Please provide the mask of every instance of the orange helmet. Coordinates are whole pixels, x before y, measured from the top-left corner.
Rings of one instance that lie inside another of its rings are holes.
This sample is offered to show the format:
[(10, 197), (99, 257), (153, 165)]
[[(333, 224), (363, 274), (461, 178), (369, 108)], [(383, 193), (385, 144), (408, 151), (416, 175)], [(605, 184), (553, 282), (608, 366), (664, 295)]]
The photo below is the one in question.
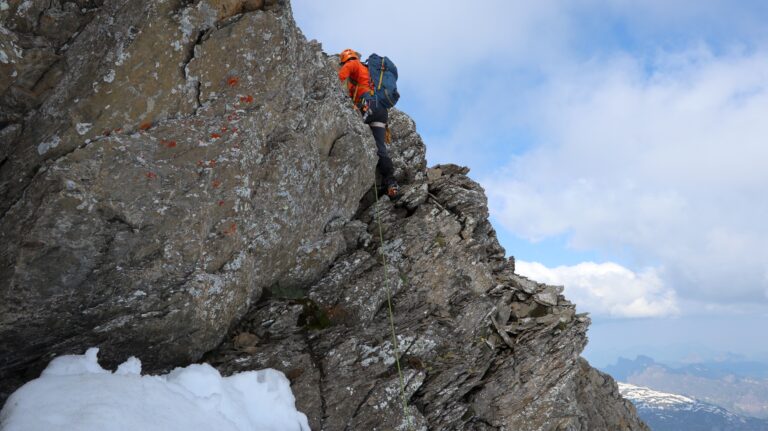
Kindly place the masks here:
[(340, 53), (340, 63), (345, 63), (350, 60), (353, 59), (359, 59), (359, 54), (355, 51), (351, 49), (346, 49)]

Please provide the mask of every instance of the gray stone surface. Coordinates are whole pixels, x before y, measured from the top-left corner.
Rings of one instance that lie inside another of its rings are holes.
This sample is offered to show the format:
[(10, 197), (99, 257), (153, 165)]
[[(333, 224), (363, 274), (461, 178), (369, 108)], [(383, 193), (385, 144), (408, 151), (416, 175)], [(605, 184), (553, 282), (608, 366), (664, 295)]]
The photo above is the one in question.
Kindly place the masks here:
[(631, 406), (619, 396), (615, 383), (580, 359), (589, 319), (562, 296), (562, 288), (543, 285), (514, 274), (514, 258), (507, 259), (489, 222), (486, 195), (464, 167), (448, 164), (427, 170), (424, 145), (412, 119), (397, 110), (391, 111), (391, 153), (403, 196), (395, 201), (374, 196), (375, 145), (336, 80), (333, 61), (315, 43), (306, 41), (294, 24), (288, 1), (198, 0), (30, 1), (1, 10), (0, 49), (9, 57), (0, 70), (0, 400), (23, 381), (33, 378), (54, 354), (77, 353), (98, 344), (108, 363), (138, 355), (149, 372), (206, 359), (225, 373), (271, 367), (287, 374), (299, 406), (316, 430), (464, 429), (469, 430), (646, 430)]
[[(151, 369), (189, 362), (217, 345), (228, 329), (269, 286), (292, 287), (320, 279), (334, 259), (348, 248), (344, 231), (324, 231), (330, 221), (345, 223), (353, 216), (360, 198), (372, 183), (375, 155), (373, 141), (340, 90), (333, 70), (318, 44), (307, 43), (294, 24), (288, 5), (219, 20), (217, 2), (200, 2), (187, 6), (154, 0), (150, 2), (111, 2), (91, 11), (89, 23), (60, 55), (65, 74), (57, 87), (49, 91), (40, 106), (24, 113), (20, 135), (7, 125), (2, 134), (12, 136), (6, 157), (0, 163), (0, 353), (0, 379), (24, 369), (39, 368), (54, 354), (80, 351), (84, 346), (100, 344), (107, 360), (118, 360), (136, 351)], [(18, 25), (6, 31), (26, 37)], [(15, 17), (16, 7), (2, 13)]]
[[(335, 261), (329, 272), (320, 281), (306, 286), (298, 296), (272, 297), (259, 303), (220, 347), (205, 357), (225, 373), (270, 366), (284, 371), (291, 379), (299, 408), (308, 414), (313, 429), (338, 430), (350, 429), (519, 430), (647, 430), (629, 403), (621, 399), (613, 380), (593, 369), (578, 355), (586, 344), (587, 316), (575, 314), (575, 306), (562, 296), (562, 287), (543, 285), (513, 274), (513, 262), (506, 259), (489, 221), (483, 188), (466, 176), (467, 169), (453, 165), (440, 166), (441, 175), (413, 176), (415, 183), (405, 182), (404, 190), (427, 187), (427, 199), (417, 205), (405, 198), (395, 202), (363, 197), (354, 224), (366, 223), (371, 238)], [(253, 332), (262, 340), (251, 353), (236, 350), (234, 337), (244, 332)], [(392, 146), (399, 151), (423, 154), (423, 150), (408, 147), (424, 145), (417, 138), (407, 142), (396, 139)], [(400, 357), (406, 405), (404, 410), (395, 357)], [(390, 329), (388, 296), (391, 300), (397, 349)], [(395, 131), (398, 136), (413, 136), (414, 131)], [(380, 240), (377, 216), (382, 222), (383, 244)], [(411, 122), (399, 122), (399, 127), (415, 127)], [(288, 309), (295, 310), (287, 322)]]

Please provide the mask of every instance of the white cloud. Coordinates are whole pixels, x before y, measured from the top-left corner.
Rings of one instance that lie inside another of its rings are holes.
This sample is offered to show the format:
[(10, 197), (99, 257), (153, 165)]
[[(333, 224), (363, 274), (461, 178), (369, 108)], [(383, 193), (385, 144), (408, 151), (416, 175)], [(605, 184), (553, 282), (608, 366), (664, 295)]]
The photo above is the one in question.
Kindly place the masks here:
[(549, 284), (565, 286), (565, 295), (578, 305), (580, 311), (585, 311), (599, 315), (615, 317), (657, 317), (675, 315), (679, 312), (675, 292), (665, 286), (656, 269), (650, 268), (637, 273), (615, 263), (598, 263), (586, 262), (571, 266), (559, 266), (551, 269), (537, 262), (516, 261), (516, 272), (532, 279)]
[(668, 282), (686, 296), (715, 300), (749, 301), (764, 300), (768, 262), (768, 200), (764, 198), (768, 181), (768, 120), (768, 53), (758, 52), (714, 56), (706, 49), (699, 48), (680, 54), (660, 53), (650, 69), (638, 59), (622, 57), (575, 66), (552, 78), (555, 83), (544, 90), (530, 113), (530, 122), (537, 122), (542, 145), (515, 158), (505, 171), (484, 182), (493, 213), (508, 230), (532, 240), (561, 235), (570, 235), (572, 247), (628, 252), (642, 264), (663, 263)]
[[(417, 99), (435, 113), (442, 113), (456, 108), (452, 103), (458, 93), (472, 93), (483, 86), (488, 73), (513, 61), (550, 58), (554, 52), (562, 52), (551, 48), (565, 41), (563, 34), (566, 23), (560, 7), (554, 2), (530, 2), (523, 0), (487, 0), (481, 5), (452, 3), (441, 0), (392, 0), (385, 2), (365, 2), (346, 0), (292, 0), (293, 8), (297, 21), (308, 38), (320, 38), (326, 52), (337, 53), (346, 48), (353, 48), (366, 55), (372, 52), (390, 56), (401, 70), (398, 86), (402, 86), (404, 97)], [(538, 32), (539, 28), (547, 28), (547, 32)], [(537, 32), (537, 38), (529, 38)]]

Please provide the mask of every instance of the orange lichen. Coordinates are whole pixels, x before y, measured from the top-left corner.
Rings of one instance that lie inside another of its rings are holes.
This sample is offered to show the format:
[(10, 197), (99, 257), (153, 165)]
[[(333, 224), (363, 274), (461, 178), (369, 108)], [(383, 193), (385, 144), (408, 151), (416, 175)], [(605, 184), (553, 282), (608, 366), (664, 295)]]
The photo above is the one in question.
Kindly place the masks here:
[(148, 179), (156, 179), (158, 175), (153, 172), (148, 172), (145, 174)]
[(139, 126), (139, 130), (144, 131), (145, 131), (151, 128), (153, 124), (152, 121), (144, 121), (146, 122), (142, 122)]
[(217, 188), (221, 186), (221, 181), (217, 180), (213, 180), (212, 182), (212, 186), (213, 188)]
[(236, 77), (230, 77), (227, 82), (229, 86), (231, 86), (233, 87), (237, 85), (239, 81), (240, 80)]
[(246, 95), (248, 96), (244, 96), (240, 97), (240, 102), (245, 103), (251, 103), (255, 100), (254, 99), (251, 95)]
[(175, 140), (169, 140), (161, 139), (161, 145), (162, 145), (168, 148), (174, 148), (178, 145), (177, 144)]
[(211, 159), (208, 164), (209, 164), (210, 167), (215, 167), (217, 163), (215, 159)]
[(103, 134), (103, 136), (107, 137), (111, 135), (111, 130), (107, 129), (105, 129), (102, 134)]
[(225, 202), (224, 200), (219, 200), (218, 202), (218, 206), (223, 206)]
[(213, 133), (209, 136), (211, 136), (211, 138), (216, 139), (220, 138), (222, 136), (218, 133)]
[(230, 235), (234, 234), (237, 230), (237, 226), (236, 223), (231, 223), (230, 225), (224, 232), (225, 235)]

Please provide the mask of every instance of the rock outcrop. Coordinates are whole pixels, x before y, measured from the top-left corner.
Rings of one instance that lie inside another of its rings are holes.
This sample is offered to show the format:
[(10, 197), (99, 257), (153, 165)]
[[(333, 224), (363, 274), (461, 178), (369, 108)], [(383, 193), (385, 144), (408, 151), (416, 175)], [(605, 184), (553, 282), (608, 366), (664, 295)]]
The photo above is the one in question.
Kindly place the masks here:
[(5, 393), (33, 375), (53, 356), (99, 345), (108, 363), (136, 354), (153, 371), (204, 359), (227, 373), (263, 367), (278, 368), (290, 377), (299, 408), (309, 416), (313, 429), (646, 430), (611, 378), (592, 369), (580, 356), (589, 319), (563, 297), (561, 288), (543, 285), (516, 275), (490, 224), (484, 192), (463, 167), (448, 164), (426, 169), (425, 148), (410, 117), (392, 111), (392, 154), (403, 195), (398, 201), (376, 198), (373, 187), (375, 159), (374, 142), (338, 86), (332, 63), (316, 43), (306, 42), (293, 21), (288, 1), (9, 1), (0, 1), (0, 139), (0, 377)]
[[(286, 6), (237, 15), (222, 21), (217, 1), (190, 5), (153, 1), (108, 2), (89, 12), (89, 22), (59, 55), (60, 84), (40, 96), (43, 101), (16, 116), (8, 114), (4, 130), (20, 130), (13, 139), (4, 140), (0, 171), (0, 352), (0, 379), (21, 369), (36, 368), (56, 354), (98, 343), (108, 358), (117, 359), (129, 350), (141, 351), (148, 364), (178, 365), (216, 347), (229, 326), (242, 316), (266, 286), (302, 284), (319, 279), (337, 256), (346, 251), (345, 229), (326, 229), (350, 219), (371, 182), (375, 159), (370, 133), (350, 109), (318, 44), (305, 43)], [(3, 13), (20, 41), (30, 36), (13, 20), (29, 2), (17, 3)], [(11, 102), (22, 86), (12, 79), (3, 99), (7, 112), (18, 107)], [(26, 64), (17, 65), (12, 54), (10, 76), (29, 74)], [(32, 56), (10, 39), (20, 58)], [(35, 2), (67, 9), (73, 3)], [(24, 13), (54, 13), (28, 7)]]
[[(290, 377), (299, 408), (307, 414), (314, 429), (377, 429), (636, 430), (645, 429), (630, 403), (622, 400), (613, 379), (591, 368), (579, 355), (585, 344), (589, 317), (575, 313), (575, 306), (562, 297), (562, 288), (540, 284), (514, 274), (514, 262), (505, 258), (489, 220), (483, 188), (466, 176), (468, 169), (453, 165), (441, 165), (424, 172), (424, 147), (412, 121), (400, 112), (392, 117), (394, 141), (391, 147), (399, 179), (406, 184), (403, 198), (395, 202), (364, 197), (352, 225), (359, 226), (348, 253), (340, 257), (322, 279), (299, 290), (272, 290), (231, 333), (221, 347), (204, 358), (228, 373), (263, 367), (279, 368)], [(388, 293), (391, 298), (396, 339), (408, 408), (403, 411), (400, 380), (395, 365), (395, 347), (389, 320)]]

